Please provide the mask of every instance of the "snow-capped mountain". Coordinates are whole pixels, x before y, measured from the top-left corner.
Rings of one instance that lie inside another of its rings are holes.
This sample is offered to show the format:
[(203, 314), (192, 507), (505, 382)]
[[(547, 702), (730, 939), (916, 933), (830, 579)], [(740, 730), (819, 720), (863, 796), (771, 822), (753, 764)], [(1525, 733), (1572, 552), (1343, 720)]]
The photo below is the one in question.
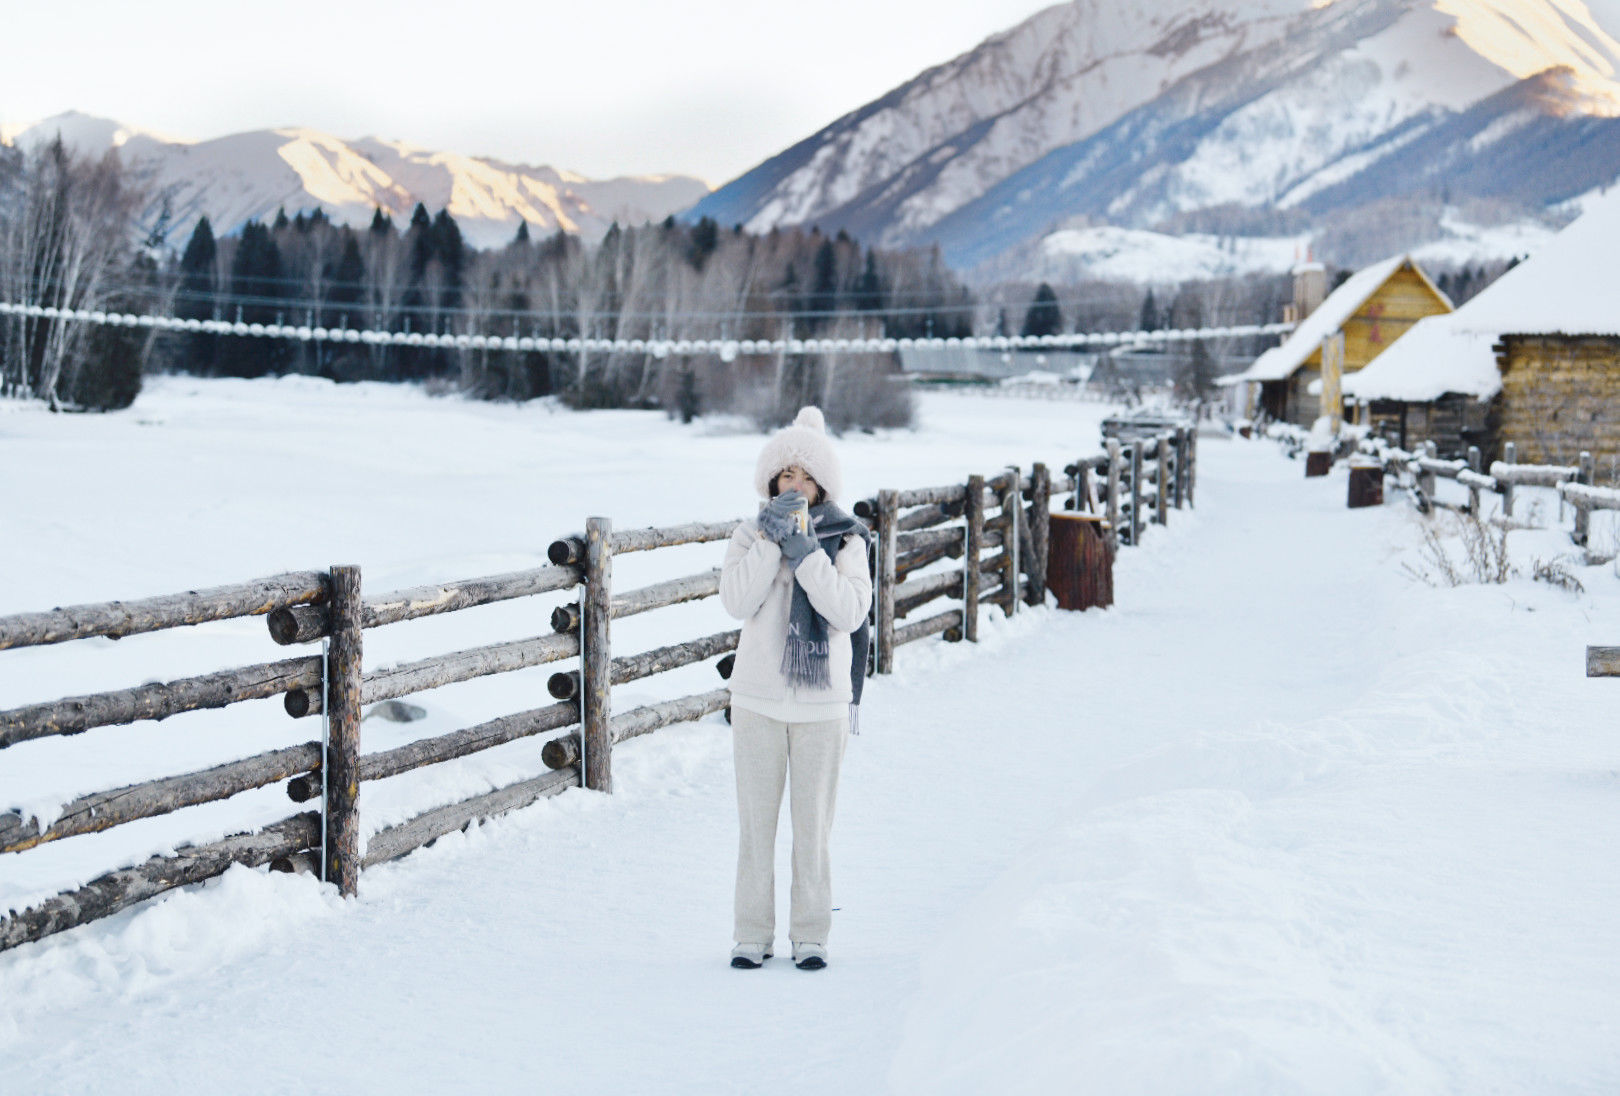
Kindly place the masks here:
[(482, 247), (505, 244), (524, 220), (535, 234), (561, 229), (595, 239), (615, 220), (632, 223), (659, 219), (689, 206), (709, 191), (705, 182), (688, 176), (670, 175), (591, 180), (552, 167), (517, 165), (492, 159), (429, 150), (375, 138), (346, 140), (303, 127), (252, 131), (199, 142), (181, 141), (105, 119), (70, 112), (0, 137), (23, 148), (59, 135), (76, 151), (94, 155), (115, 147), (151, 190), (154, 212), (167, 206), (171, 225), (185, 234), (200, 215), (207, 215), (217, 232), (232, 232), (246, 222), (319, 207), (336, 221), (364, 226), (378, 207), (402, 222), (420, 201), (432, 212), (447, 208), (470, 243)]
[(1496, 199), (1534, 210), (1571, 199), (1620, 175), (1620, 3), (1553, 0), (1076, 0), (1049, 9), (862, 107), (704, 198), (689, 214), (760, 229), (781, 224), (820, 224), (889, 245), (939, 243), (961, 268), (984, 264), (1060, 229), (1102, 223), (1145, 230), (1210, 209), (1295, 210), (1314, 225), (1383, 200), (1427, 196), (1439, 200)]

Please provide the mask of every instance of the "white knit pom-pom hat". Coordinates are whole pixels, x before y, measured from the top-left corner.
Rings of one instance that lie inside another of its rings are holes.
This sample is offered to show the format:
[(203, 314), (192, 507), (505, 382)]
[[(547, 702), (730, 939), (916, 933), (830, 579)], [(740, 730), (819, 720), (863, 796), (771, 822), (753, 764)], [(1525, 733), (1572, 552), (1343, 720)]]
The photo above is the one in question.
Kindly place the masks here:
[(822, 490), (825, 501), (836, 502), (842, 494), (843, 483), (841, 466), (825, 429), (824, 416), (818, 407), (806, 406), (800, 410), (791, 424), (772, 435), (762, 450), (756, 464), (754, 484), (761, 498), (769, 498), (772, 479), (789, 466), (798, 466), (812, 477)]

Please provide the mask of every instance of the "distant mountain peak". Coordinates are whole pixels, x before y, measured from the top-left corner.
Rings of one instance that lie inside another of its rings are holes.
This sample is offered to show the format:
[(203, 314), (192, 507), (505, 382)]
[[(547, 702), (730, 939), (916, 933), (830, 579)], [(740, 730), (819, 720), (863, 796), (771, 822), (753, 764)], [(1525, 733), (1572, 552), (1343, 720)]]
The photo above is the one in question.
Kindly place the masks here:
[[(953, 266), (970, 267), (1016, 252), (1076, 219), (1142, 230), (1207, 208), (1301, 209), (1320, 219), (1371, 202), (1415, 194), (1491, 198), (1545, 207), (1620, 175), (1620, 132), (1604, 125), (1620, 116), (1620, 43), (1582, 0), (1135, 0), (1075, 0), (1038, 13), (867, 104), (717, 190), (687, 213), (758, 229), (815, 223), (887, 246), (941, 245)], [(1547, 159), (1561, 153), (1576, 162), (1565, 166)]]
[(115, 147), (150, 191), (154, 209), (167, 208), (176, 233), (188, 232), (198, 217), (207, 215), (218, 233), (232, 233), (248, 222), (319, 207), (336, 221), (363, 227), (379, 207), (396, 218), (407, 216), (419, 201), (433, 212), (447, 208), (470, 243), (483, 248), (511, 241), (521, 221), (533, 232), (566, 231), (597, 238), (615, 219), (630, 222), (662, 219), (702, 198), (710, 188), (700, 180), (679, 174), (594, 180), (552, 167), (521, 165), (375, 137), (349, 140), (312, 128), (294, 125), (232, 134), (204, 141), (177, 140), (108, 119), (72, 111), (19, 129), (4, 140), (25, 147), (60, 137), (81, 155), (98, 155)]

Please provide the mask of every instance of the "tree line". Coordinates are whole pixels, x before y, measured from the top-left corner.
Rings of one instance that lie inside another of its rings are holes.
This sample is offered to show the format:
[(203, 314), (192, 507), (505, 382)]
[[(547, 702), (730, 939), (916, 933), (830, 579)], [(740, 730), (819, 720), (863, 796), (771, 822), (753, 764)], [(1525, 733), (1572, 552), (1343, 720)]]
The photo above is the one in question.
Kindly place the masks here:
[[(810, 227), (753, 234), (705, 220), (613, 227), (595, 244), (563, 232), (536, 239), (523, 224), (505, 246), (481, 250), (468, 245), (451, 213), (417, 206), (402, 226), (381, 208), (364, 228), (337, 224), (319, 209), (247, 224), (223, 235), (201, 218), (176, 250), (166, 215), (156, 214), (113, 152), (93, 162), (77, 158), (58, 141), (27, 153), (0, 147), (0, 298), (20, 303), (113, 312), (170, 312), (178, 318), (411, 332), (657, 340), (971, 334), (975, 301), (935, 251), (881, 251)], [(0, 320), (0, 385), (64, 408), (105, 409), (129, 405), (148, 370), (246, 378), (299, 372), (344, 381), (416, 381), (486, 399), (558, 398), (574, 407), (662, 407), (687, 417), (709, 410), (741, 411), (767, 423), (790, 417), (802, 401), (820, 401), (835, 428), (909, 422), (909, 404), (888, 356), (755, 354), (727, 361), (646, 353), (515, 351), (321, 342), (151, 330), (9, 316)]]

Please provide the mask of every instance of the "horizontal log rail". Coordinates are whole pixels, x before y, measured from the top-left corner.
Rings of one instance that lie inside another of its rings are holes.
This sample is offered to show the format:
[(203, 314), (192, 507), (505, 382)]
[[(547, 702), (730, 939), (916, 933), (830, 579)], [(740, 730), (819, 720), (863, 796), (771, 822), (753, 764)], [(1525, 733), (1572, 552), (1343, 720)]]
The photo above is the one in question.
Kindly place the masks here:
[[(613, 596), (610, 603), (610, 619), (618, 619), (644, 613), (655, 609), (705, 598), (719, 594), (720, 570), (715, 569), (707, 572), (665, 581)], [(581, 611), (577, 602), (570, 602), (554, 609), (550, 620), (554, 631), (560, 633), (578, 631)]]
[(1620, 490), (1596, 487), (1578, 483), (1563, 482), (1557, 485), (1557, 491), (1563, 500), (1579, 510), (1620, 510)]
[[(541, 665), (579, 655), (580, 646), (578, 636), (554, 634), (474, 648), (428, 658), (365, 674), (361, 686), (361, 705), (368, 705), (447, 685)], [(321, 713), (318, 675), (315, 682), (287, 690), (283, 705), (290, 716), (297, 718)]]
[(117, 912), (136, 903), (166, 891), (217, 876), (234, 864), (256, 867), (319, 846), (321, 815), (309, 811), (251, 833), (237, 835), (205, 845), (183, 847), (170, 856), (153, 857), (140, 865), (110, 872), (71, 892), (64, 893), (0, 921), (0, 952)]
[[(361, 756), (359, 770), (362, 782), (387, 778), (430, 765), (477, 753), (509, 742), (563, 728), (579, 721), (577, 704), (559, 703), (504, 716), (447, 734), (423, 739), (393, 749)], [(289, 781), (286, 794), (295, 802), (304, 802), (319, 797), (322, 786), (321, 775), (318, 769)]]
[(1559, 483), (1576, 480), (1580, 470), (1574, 466), (1513, 464), (1495, 460), (1489, 468), (1490, 475), (1500, 483), (1522, 486), (1556, 487)]
[(948, 593), (961, 597), (964, 572), (961, 567), (952, 570), (920, 577), (898, 584), (895, 590), (896, 617), (903, 617), (920, 606)]
[[(640, 529), (617, 530), (610, 534), (609, 546), (613, 555), (687, 544), (705, 543), (729, 539), (742, 519), (734, 519), (717, 522), (695, 522), (666, 527), (651, 527)], [(548, 559), (555, 565), (581, 565), (585, 559), (585, 538), (582, 533), (554, 540), (548, 549)]]
[(1442, 460), (1426, 457), (1420, 457), (1411, 463), (1416, 471), (1423, 474), (1434, 475), (1443, 478), (1455, 479), (1459, 473), (1468, 470), (1467, 462), (1463, 460)]
[(162, 683), (149, 684), (118, 691), (75, 697), (0, 712), (0, 748), (43, 737), (76, 734), (93, 727), (147, 720), (161, 720), (182, 712), (223, 707), (241, 701), (266, 698), (295, 689), (320, 690), (322, 660), (316, 655), (228, 670)]
[(102, 831), (131, 821), (166, 814), (185, 807), (225, 799), (248, 790), (272, 784), (320, 766), (321, 744), (310, 742), (178, 776), (164, 778), (79, 797), (64, 806), (59, 817), (41, 832), (36, 818), (24, 818), (18, 809), (0, 814), (0, 852), (18, 852), (62, 838)]
[[(610, 686), (646, 678), (655, 674), (695, 663), (736, 650), (740, 637), (740, 628), (654, 649), (634, 655), (614, 657), (610, 664)], [(573, 700), (581, 694), (581, 674), (577, 670), (554, 673), (548, 681), (548, 691), (557, 700)]]
[(1482, 474), (1468, 469), (1464, 469), (1456, 475), (1456, 481), (1463, 486), (1476, 490), (1496, 492), (1500, 489), (1497, 481), (1491, 476)]
[(379, 831), (368, 839), (362, 866), (368, 868), (401, 857), (445, 835), (464, 829), (472, 823), (516, 810), (580, 784), (580, 773), (577, 766), (559, 771), (554, 771), (452, 804), (429, 810), (395, 826)]
[[(613, 743), (617, 743), (647, 734), (672, 724), (694, 720), (729, 706), (731, 693), (727, 687), (692, 695), (641, 707), (613, 716), (610, 724)], [(542, 752), (542, 760), (551, 768), (560, 770), (578, 764), (580, 751), (579, 737), (577, 733), (553, 739), (547, 742)]]
[(897, 647), (932, 635), (944, 633), (960, 628), (963, 616), (962, 609), (954, 609), (929, 618), (912, 623), (896, 629), (894, 642)]
[(291, 572), (254, 581), (132, 601), (113, 601), (0, 617), (0, 649), (45, 645), (98, 636), (116, 639), (131, 635), (234, 618), (267, 614), (285, 606), (325, 600), (328, 592), (328, 576), (319, 572)]
[[(543, 566), (516, 572), (415, 587), (363, 598), (362, 627), (368, 629), (394, 623), (578, 586), (582, 576), (578, 567)], [(328, 610), (323, 604), (282, 608), (269, 613), (267, 624), (272, 638), (281, 645), (311, 642), (330, 633)]]
[(904, 560), (908, 553), (963, 546), (965, 531), (963, 527), (902, 532), (897, 533), (896, 542), (899, 560)]
[(920, 507), (898, 518), (895, 524), (897, 533), (901, 533), (927, 529), (962, 518), (965, 511), (965, 502), (952, 502)]

